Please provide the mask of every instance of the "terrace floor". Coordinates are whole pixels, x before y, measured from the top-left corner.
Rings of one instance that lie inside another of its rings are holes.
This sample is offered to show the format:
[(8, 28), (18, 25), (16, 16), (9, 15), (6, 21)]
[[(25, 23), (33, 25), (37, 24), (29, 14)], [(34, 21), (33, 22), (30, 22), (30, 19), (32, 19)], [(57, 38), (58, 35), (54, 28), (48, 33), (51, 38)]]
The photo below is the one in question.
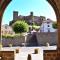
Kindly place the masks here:
[[(43, 60), (43, 50), (56, 50), (57, 48), (57, 46), (51, 46), (47, 47), (45, 46), (39, 47), (21, 47), (17, 46), (19, 47), (3, 47), (2, 50), (5, 51), (15, 51), (15, 49), (19, 49), (19, 53), (15, 53), (15, 60), (27, 60), (28, 53), (29, 54), (31, 54), (32, 60)], [(34, 49), (36, 49), (37, 48), (39, 50), (38, 53), (39, 54), (32, 54), (34, 53)]]

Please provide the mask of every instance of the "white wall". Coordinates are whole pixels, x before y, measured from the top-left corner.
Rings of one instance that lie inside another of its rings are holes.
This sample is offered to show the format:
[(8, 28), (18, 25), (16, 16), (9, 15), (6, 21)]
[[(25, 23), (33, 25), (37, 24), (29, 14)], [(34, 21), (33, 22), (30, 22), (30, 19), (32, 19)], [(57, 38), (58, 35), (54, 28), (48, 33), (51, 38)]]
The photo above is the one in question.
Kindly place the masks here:
[[(54, 32), (58, 29), (54, 29), (52, 26), (53, 23), (51, 22), (47, 24), (47, 22), (46, 22), (42, 23), (42, 24), (40, 28), (40, 32), (46, 32), (51, 31), (49, 32)], [(49, 24), (49, 28), (48, 26)]]

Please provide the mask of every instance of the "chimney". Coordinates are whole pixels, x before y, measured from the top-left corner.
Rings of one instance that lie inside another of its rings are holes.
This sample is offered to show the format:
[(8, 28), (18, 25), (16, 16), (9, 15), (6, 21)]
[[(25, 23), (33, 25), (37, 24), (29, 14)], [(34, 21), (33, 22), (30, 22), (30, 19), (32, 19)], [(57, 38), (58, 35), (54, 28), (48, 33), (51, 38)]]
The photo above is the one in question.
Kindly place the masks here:
[(14, 11), (13, 14), (13, 20), (17, 20), (18, 18), (18, 11)]

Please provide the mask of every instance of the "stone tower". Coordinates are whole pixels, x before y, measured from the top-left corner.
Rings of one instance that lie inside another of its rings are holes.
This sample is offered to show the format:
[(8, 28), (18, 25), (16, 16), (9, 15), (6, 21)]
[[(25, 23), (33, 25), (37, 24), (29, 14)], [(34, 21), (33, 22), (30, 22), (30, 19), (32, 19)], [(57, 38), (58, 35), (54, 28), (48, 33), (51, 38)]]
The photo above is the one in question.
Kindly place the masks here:
[(33, 12), (30, 12), (30, 16), (33, 16)]
[(13, 14), (13, 20), (17, 20), (18, 18), (18, 11), (14, 11)]

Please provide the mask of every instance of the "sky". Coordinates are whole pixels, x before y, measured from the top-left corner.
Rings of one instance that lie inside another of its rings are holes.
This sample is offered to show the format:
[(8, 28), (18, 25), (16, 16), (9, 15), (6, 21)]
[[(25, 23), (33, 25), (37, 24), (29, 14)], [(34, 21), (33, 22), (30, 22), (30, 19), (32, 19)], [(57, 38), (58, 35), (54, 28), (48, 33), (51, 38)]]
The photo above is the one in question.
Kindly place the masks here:
[(21, 15), (25, 16), (29, 15), (32, 10), (34, 12), (34, 16), (46, 16), (44, 17), (49, 18), (53, 20), (54, 21), (56, 21), (56, 16), (54, 11), (51, 5), (45, 0), (12, 0), (5, 10), (5, 11), (3, 15), (2, 21), (2, 25), (5, 24), (9, 24), (10, 21), (13, 20), (13, 11), (18, 11), (19, 13), (19, 15)]

